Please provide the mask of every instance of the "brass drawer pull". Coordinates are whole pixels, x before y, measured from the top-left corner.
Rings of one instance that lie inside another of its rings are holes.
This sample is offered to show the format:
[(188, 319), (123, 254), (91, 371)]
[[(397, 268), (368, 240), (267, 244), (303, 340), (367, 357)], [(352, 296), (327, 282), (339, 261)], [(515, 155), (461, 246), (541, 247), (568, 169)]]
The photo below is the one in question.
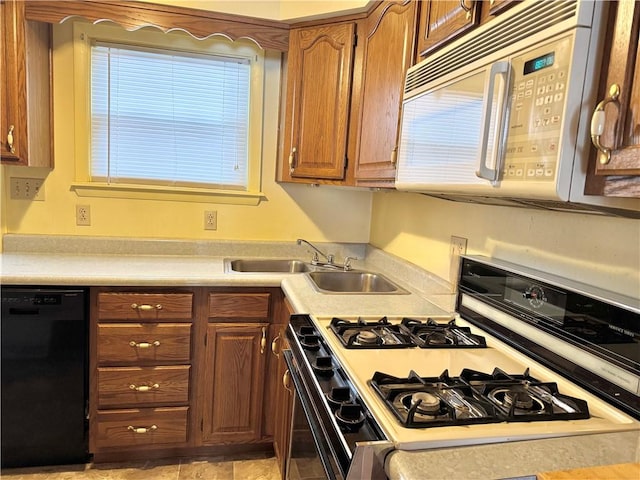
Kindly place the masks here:
[(154, 431), (158, 429), (158, 428), (155, 424), (148, 427), (136, 427), (129, 425), (127, 428), (128, 430), (133, 432), (137, 434), (145, 434)]
[(155, 383), (154, 384), (148, 385), (142, 385), (138, 386), (134, 384), (130, 384), (129, 387), (132, 390), (134, 390), (138, 392), (148, 392), (154, 389), (158, 389), (159, 388), (159, 384)]
[(293, 147), (288, 159), (289, 166), (289, 170), (290, 174), (293, 174), (295, 169), (295, 159), (297, 152), (297, 148)]
[(614, 103), (619, 107), (620, 88), (618, 84), (612, 84), (609, 89), (609, 96), (600, 102), (598, 104), (592, 115), (591, 124), (591, 139), (593, 144), (599, 152), (599, 162), (604, 165), (608, 164), (610, 160), (612, 148), (602, 145), (600, 138), (604, 132), (606, 119), (605, 114), (605, 106), (609, 103)]
[(10, 153), (15, 154), (14, 139), (14, 132), (15, 126), (10, 124), (9, 129), (7, 136), (7, 145), (9, 149)]
[(132, 309), (142, 311), (162, 310), (163, 306), (160, 304), (153, 305), (145, 304), (140, 304), (133, 303), (131, 306)]
[(271, 344), (271, 350), (274, 355), (278, 358), (279, 358), (279, 354), (278, 343), (280, 338), (280, 334), (278, 334), (274, 339)]
[(292, 390), (290, 387), (291, 379), (291, 375), (289, 370), (286, 370), (283, 375), (282, 382), (284, 387), (287, 391), (292, 392)]
[(140, 342), (130, 341), (129, 344), (132, 347), (143, 349), (160, 346), (160, 342), (159, 341), (155, 341), (151, 343), (147, 342)]
[(260, 342), (260, 353), (263, 354), (264, 354), (267, 341), (266, 336), (266, 327), (263, 327), (262, 330), (262, 336)]

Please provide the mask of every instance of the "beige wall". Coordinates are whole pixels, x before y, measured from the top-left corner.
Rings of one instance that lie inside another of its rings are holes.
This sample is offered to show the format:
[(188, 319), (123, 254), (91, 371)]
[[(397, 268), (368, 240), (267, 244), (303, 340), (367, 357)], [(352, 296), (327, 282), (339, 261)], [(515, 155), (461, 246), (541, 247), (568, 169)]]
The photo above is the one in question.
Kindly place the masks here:
[(468, 253), (486, 255), (526, 265), (635, 297), (640, 297), (640, 221), (636, 220), (580, 214), (505, 207), (475, 205), (450, 202), (412, 193), (376, 193), (374, 197), (370, 243), (376, 246), (426, 268), (439, 276), (449, 279), (449, 247), (451, 235), (468, 238)]
[(289, 21), (302, 18), (306, 19), (324, 17), (338, 12), (349, 13), (363, 10), (370, 4), (370, 0), (334, 0), (330, 1), (316, 0), (236, 0), (232, 1), (224, 0), (141, 0), (151, 3), (175, 5), (185, 7), (234, 14), (251, 16), (280, 21)]
[[(164, 238), (286, 240), (303, 237), (313, 240), (327, 240), (349, 242), (368, 242), (371, 203), (371, 193), (367, 191), (308, 187), (301, 185), (280, 185), (274, 182), (277, 156), (280, 74), (280, 55), (273, 53), (267, 55), (265, 96), (262, 189), (267, 199), (256, 206), (166, 201), (155, 199), (131, 200), (120, 198), (101, 198), (79, 197), (69, 188), (75, 179), (75, 162), (84, 160), (74, 158), (74, 124), (73, 51), (71, 43), (71, 23), (55, 27), (54, 62), (54, 98), (55, 168), (51, 171), (40, 169), (32, 170), (21, 167), (2, 166), (5, 187), (10, 176), (36, 176), (44, 179), (45, 201), (9, 200), (6, 196), (7, 188), (3, 188), (3, 207), (7, 210), (1, 222), (7, 233)], [(75, 208), (77, 204), (90, 206), (92, 226), (75, 226)], [(203, 228), (204, 210), (218, 210), (218, 231), (205, 231)]]

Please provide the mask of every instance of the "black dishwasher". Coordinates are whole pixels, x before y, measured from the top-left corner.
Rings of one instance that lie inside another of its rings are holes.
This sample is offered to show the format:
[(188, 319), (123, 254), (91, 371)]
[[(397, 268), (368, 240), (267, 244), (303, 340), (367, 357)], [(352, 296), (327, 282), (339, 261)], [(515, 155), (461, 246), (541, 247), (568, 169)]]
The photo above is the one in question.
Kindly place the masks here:
[(83, 463), (87, 460), (87, 376), (88, 342), (87, 325), (88, 297), (86, 289), (72, 288), (35, 288), (3, 286), (1, 290), (1, 431), (0, 435), (2, 467), (7, 467)]

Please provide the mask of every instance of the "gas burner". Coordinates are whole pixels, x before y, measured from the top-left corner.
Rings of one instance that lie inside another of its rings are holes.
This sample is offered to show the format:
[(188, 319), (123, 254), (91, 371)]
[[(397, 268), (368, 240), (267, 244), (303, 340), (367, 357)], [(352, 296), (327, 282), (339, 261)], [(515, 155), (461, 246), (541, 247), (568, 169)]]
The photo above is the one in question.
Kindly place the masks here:
[(440, 332), (436, 331), (434, 332), (426, 332), (418, 334), (417, 337), (421, 339), (426, 345), (456, 345), (456, 340), (445, 332)]
[(432, 419), (439, 415), (442, 415), (440, 400), (436, 395), (425, 391), (418, 391), (416, 392), (409, 392), (399, 395), (394, 403), (395, 404), (402, 405), (409, 414), (413, 414), (414, 420), (417, 415), (419, 419)]
[(438, 323), (433, 318), (423, 322), (419, 320), (408, 318), (402, 319), (402, 326), (410, 335), (413, 341), (421, 348), (483, 348), (487, 346), (484, 337), (477, 335), (471, 333), (469, 327), (461, 327), (457, 326), (454, 318), (446, 323)]
[(403, 330), (400, 326), (391, 324), (385, 316), (379, 320), (370, 322), (359, 319), (355, 321), (350, 321), (338, 318), (331, 319), (330, 328), (337, 336), (346, 348), (402, 348), (413, 347), (414, 344), (407, 332)]
[(438, 377), (420, 377), (412, 370), (406, 378), (399, 378), (379, 372), (375, 373), (369, 383), (385, 402), (404, 427), (419, 428), (449, 425), (465, 425), (475, 423), (497, 423), (505, 421), (528, 421), (581, 419), (590, 418), (586, 401), (559, 394), (555, 384), (540, 382), (529, 375), (528, 370), (523, 374), (510, 375), (497, 368), (491, 374), (465, 369), (461, 373), (459, 377), (450, 377), (446, 370)]
[(464, 425), (478, 423), (489, 423), (502, 421), (497, 415), (494, 407), (485, 399), (477, 398), (472, 388), (461, 383), (458, 379), (449, 377), (447, 370), (439, 377), (420, 378), (413, 370), (407, 378), (398, 378), (377, 371), (369, 383), (382, 398), (404, 427), (411, 428), (420, 428), (453, 425)]
[(521, 413), (545, 413), (545, 405), (541, 400), (531, 395), (525, 390), (525, 389), (510, 387), (512, 388), (496, 388), (488, 394), (488, 398), (516, 414)]

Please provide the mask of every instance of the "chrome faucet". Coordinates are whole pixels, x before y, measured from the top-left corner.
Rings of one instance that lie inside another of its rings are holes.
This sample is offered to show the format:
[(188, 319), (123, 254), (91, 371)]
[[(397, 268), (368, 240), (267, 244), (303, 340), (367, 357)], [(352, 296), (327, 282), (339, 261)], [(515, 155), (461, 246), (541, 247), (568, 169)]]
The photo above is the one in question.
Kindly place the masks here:
[(326, 259), (326, 265), (334, 265), (334, 256), (331, 254), (325, 254), (312, 244), (306, 240), (302, 239), (297, 239), (297, 244), (302, 246), (302, 242), (306, 244), (314, 250), (313, 254), (312, 261), (311, 260), (312, 265), (322, 265), (319, 259), (319, 255)]
[[(334, 254), (326, 254), (324, 253), (308, 241), (303, 239), (297, 239), (296, 244), (301, 245), (304, 243), (310, 247), (313, 251), (313, 256), (311, 262), (312, 265), (337, 269), (341, 269), (345, 271), (348, 271), (352, 269), (351, 262), (353, 260), (359, 260), (355, 257), (345, 257), (344, 265), (334, 264)], [(320, 262), (320, 255), (327, 261), (325, 262)]]

